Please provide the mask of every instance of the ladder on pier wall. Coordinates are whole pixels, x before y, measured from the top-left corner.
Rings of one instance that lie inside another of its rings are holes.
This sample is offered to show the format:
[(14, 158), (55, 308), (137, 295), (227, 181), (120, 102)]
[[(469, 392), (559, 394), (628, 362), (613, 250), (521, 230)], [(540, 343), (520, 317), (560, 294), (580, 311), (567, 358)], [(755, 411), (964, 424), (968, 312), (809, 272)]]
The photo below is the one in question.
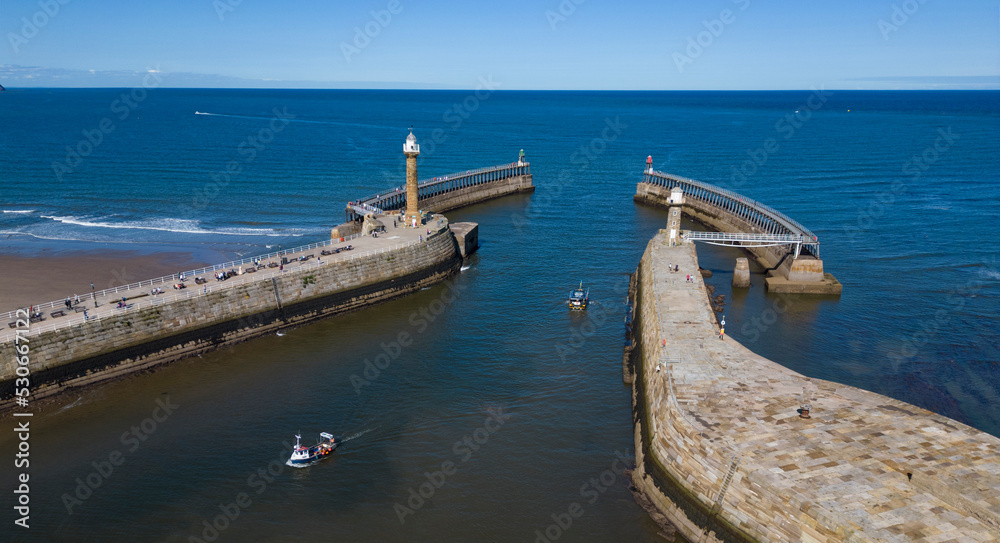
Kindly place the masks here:
[[(741, 456), (734, 456), (732, 460), (726, 475), (723, 480), (722, 485), (711, 509), (710, 514), (713, 517), (717, 516), (721, 510), (723, 505), (723, 501), (729, 487), (736, 473), (741, 460)], [(702, 536), (699, 541), (705, 541), (707, 537), (707, 533), (703, 532)]]
[[(722, 509), (723, 501), (729, 487), (736, 473), (741, 460), (741, 456), (734, 456), (731, 461), (729, 468), (726, 475), (723, 480), (721, 487), (717, 496), (709, 513), (709, 518), (715, 518)], [(702, 535), (698, 538), (697, 543), (703, 543), (708, 541), (710, 531), (706, 528), (702, 528)]]

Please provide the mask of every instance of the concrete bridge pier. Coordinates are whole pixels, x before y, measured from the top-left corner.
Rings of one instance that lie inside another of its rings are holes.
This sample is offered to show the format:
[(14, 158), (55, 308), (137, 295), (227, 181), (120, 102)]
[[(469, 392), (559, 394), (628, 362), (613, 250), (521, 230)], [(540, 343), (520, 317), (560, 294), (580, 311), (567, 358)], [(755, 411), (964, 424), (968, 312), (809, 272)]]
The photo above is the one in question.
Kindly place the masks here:
[(744, 257), (741, 257), (736, 259), (736, 264), (732, 281), (732, 286), (735, 288), (748, 288), (751, 286), (749, 264), (748, 259)]
[(765, 279), (766, 288), (772, 292), (803, 294), (820, 294), (841, 295), (842, 285), (830, 274), (824, 272), (822, 260), (814, 256), (802, 254), (785, 261)]

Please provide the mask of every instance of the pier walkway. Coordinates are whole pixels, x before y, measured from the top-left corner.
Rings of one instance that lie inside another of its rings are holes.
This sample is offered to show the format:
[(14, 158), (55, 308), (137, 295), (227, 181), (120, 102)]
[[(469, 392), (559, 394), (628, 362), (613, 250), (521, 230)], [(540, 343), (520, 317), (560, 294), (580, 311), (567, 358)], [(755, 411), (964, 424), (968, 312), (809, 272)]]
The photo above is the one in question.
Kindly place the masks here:
[[(31, 323), (26, 334), (23, 330), (20, 335), (29, 337), (45, 332), (82, 324), (87, 321), (134, 312), (153, 306), (168, 304), (177, 300), (206, 295), (218, 290), (235, 288), (249, 282), (258, 281), (295, 270), (316, 268), (340, 261), (362, 258), (369, 255), (393, 250), (420, 242), (427, 229), (436, 230), (448, 224), (446, 218), (441, 217), (421, 228), (390, 228), (378, 237), (356, 235), (345, 237), (343, 243), (338, 240), (326, 241), (183, 272), (185, 289), (176, 290), (172, 287), (179, 282), (177, 274), (157, 278), (97, 291), (80, 297), (80, 303), (68, 311), (63, 299), (34, 305), (34, 310), (43, 313), (45, 320)], [(13, 340), (16, 332), (8, 323), (16, 323), (18, 316), (15, 310), (0, 314), (0, 343)], [(244, 274), (218, 282), (213, 275), (220, 272), (239, 271), (242, 267)], [(352, 250), (342, 250), (336, 254), (322, 255), (323, 251), (331, 252), (351, 245)], [(121, 309), (115, 306), (124, 296), (127, 308)], [(263, 266), (250, 273), (255, 259)], [(163, 289), (163, 294), (154, 295), (150, 293), (157, 288)], [(196, 278), (208, 280), (203, 284), (196, 284)], [(282, 257), (288, 261), (280, 271)], [(51, 313), (64, 312), (62, 316), (52, 317)], [(83, 314), (85, 308), (88, 314), (86, 320)], [(299, 257), (310, 257), (300, 261)]]
[[(919, 407), (846, 385), (806, 377), (758, 355), (730, 338), (721, 339), (699, 269), (694, 243), (668, 247), (663, 230), (649, 244), (639, 269), (635, 319), (642, 354), (635, 366), (642, 435), (637, 437), (636, 483), (665, 511), (679, 511), (672, 503), (684, 500), (686, 535), (699, 540), (707, 523), (720, 539), (764, 541), (880, 541), (975, 542), (1000, 540), (1000, 439)], [(676, 491), (670, 500), (657, 493), (671, 485)], [(801, 418), (799, 408), (809, 405), (811, 418)], [(668, 264), (679, 265), (680, 272), (668, 272)], [(690, 272), (695, 282), (684, 281)]]
[[(685, 199), (694, 199), (725, 212), (740, 219), (752, 228), (752, 233), (781, 236), (787, 239), (787, 245), (794, 245), (796, 258), (802, 248), (815, 257), (820, 257), (818, 237), (809, 230), (783, 213), (752, 199), (729, 190), (699, 181), (647, 169), (644, 173), (642, 182), (667, 189), (678, 187), (682, 189)], [(741, 246), (759, 247), (764, 245), (750, 243)]]
[[(516, 162), (455, 173), (418, 182), (418, 197), (421, 201), (496, 182), (530, 175), (530, 162)], [(348, 204), (346, 212), (348, 222), (359, 220), (369, 211), (378, 214), (406, 208), (406, 187), (405, 185), (365, 197)], [(435, 212), (446, 211), (443, 209), (429, 209)]]

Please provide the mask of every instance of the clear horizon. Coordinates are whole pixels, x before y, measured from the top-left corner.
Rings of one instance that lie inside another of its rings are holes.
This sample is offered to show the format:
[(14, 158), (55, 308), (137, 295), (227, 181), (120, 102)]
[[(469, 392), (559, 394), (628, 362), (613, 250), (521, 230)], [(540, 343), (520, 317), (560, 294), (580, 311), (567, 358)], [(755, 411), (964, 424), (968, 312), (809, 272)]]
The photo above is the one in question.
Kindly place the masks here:
[(488, 85), (498, 90), (800, 90), (819, 87), (837, 90), (1000, 90), (1000, 8), (993, 2), (975, 0), (947, 3), (930, 0), (848, 1), (837, 4), (802, 4), (789, 1), (720, 0), (707, 4), (632, 2), (620, 5), (589, 0), (515, 1), (501, 5), (474, 5), (442, 1), (412, 5), (406, 0), (374, 0), (350, 6), (329, 6), (294, 0), (280, 6), (255, 4), (241, 0), (181, 0), (168, 6), (109, 1), (96, 6), (67, 0), (10, 0), (0, 5), (0, 26), (5, 42), (0, 48), (0, 83), (8, 88), (45, 87), (89, 88), (146, 86), (152, 76), (160, 88), (417, 89), (466, 90)]

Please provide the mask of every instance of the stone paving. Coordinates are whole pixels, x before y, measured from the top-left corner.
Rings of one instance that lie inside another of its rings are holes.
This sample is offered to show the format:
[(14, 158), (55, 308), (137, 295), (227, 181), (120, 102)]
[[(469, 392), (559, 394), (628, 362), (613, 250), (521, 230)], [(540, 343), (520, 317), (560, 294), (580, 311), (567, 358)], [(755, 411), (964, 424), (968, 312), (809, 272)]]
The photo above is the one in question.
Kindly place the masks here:
[[(249, 273), (222, 281), (217, 281), (212, 271), (185, 278), (185, 289), (175, 290), (172, 285), (179, 282), (176, 278), (131, 289), (96, 297), (97, 308), (90, 294), (80, 297), (79, 311), (86, 309), (91, 320), (121, 314), (122, 311), (135, 309), (135, 304), (142, 305), (154, 299), (165, 298), (169, 301), (176, 297), (194, 296), (206, 289), (213, 291), (235, 287), (247, 280), (258, 280), (277, 272), (278, 268), (265, 268), (254, 273)], [(423, 236), (425, 240), (427, 230), (435, 231), (448, 225), (447, 219), (442, 216), (437, 216), (427, 224), (416, 228), (392, 227), (392, 221), (396, 214), (377, 217), (387, 225), (387, 231), (377, 237), (363, 236), (324, 247), (296, 251), (291, 248), (282, 255), (290, 261), (284, 267), (284, 272), (291, 272), (305, 266), (312, 267), (321, 261), (326, 264), (358, 257), (374, 251), (391, 249), (407, 243), (418, 242)], [(50, 317), (51, 312), (66, 309), (60, 301), (54, 308), (49, 308), (47, 303), (41, 307), (46, 320), (30, 325), (35, 333), (47, 331), (54, 325), (61, 326), (65, 323), (81, 324), (85, 321), (82, 312), (72, 311), (61, 317)], [(0, 324), (0, 342), (12, 340), (16, 332), (7, 325), (7, 321), (13, 321), (15, 317), (11, 316)], [(333, 255), (322, 256), (321, 251), (344, 247), (349, 245), (354, 249)], [(281, 257), (262, 259), (263, 266), (273, 262), (280, 263)], [(126, 298), (127, 309), (119, 309), (116, 305), (122, 297)], [(207, 283), (198, 286), (195, 281), (195, 277), (206, 279)], [(155, 288), (163, 289), (163, 293), (155, 296), (149, 294)], [(315, 258), (300, 262), (298, 258), (313, 254)], [(52, 293), (54, 297), (60, 293)]]
[[(717, 466), (727, 467), (732, 456), (742, 458), (723, 511), (728, 521), (752, 532), (755, 525), (797, 523), (795, 532), (776, 532), (760, 540), (973, 542), (1000, 540), (1000, 439), (924, 409), (846, 385), (806, 377), (759, 356), (727, 337), (722, 341), (708, 302), (693, 244), (667, 248), (663, 232), (650, 243), (653, 261), (653, 282), (662, 338), (657, 340), (662, 371), (647, 370), (647, 379), (672, 379), (673, 399), (649, 398), (653, 429), (668, 428), (666, 405), (678, 406), (681, 416), (670, 424), (691, 425), (692, 435), (700, 436), (699, 450), (682, 452), (699, 458), (713, 480), (725, 475)], [(773, 505), (763, 519), (751, 501), (753, 490)], [(798, 408), (803, 404), (811, 404), (811, 419), (800, 418)], [(671, 450), (690, 447), (690, 442), (670, 443)], [(668, 272), (667, 264), (678, 264), (681, 272)], [(673, 437), (657, 435), (657, 440), (671, 441)], [(694, 283), (686, 282), (686, 274), (693, 273)]]

